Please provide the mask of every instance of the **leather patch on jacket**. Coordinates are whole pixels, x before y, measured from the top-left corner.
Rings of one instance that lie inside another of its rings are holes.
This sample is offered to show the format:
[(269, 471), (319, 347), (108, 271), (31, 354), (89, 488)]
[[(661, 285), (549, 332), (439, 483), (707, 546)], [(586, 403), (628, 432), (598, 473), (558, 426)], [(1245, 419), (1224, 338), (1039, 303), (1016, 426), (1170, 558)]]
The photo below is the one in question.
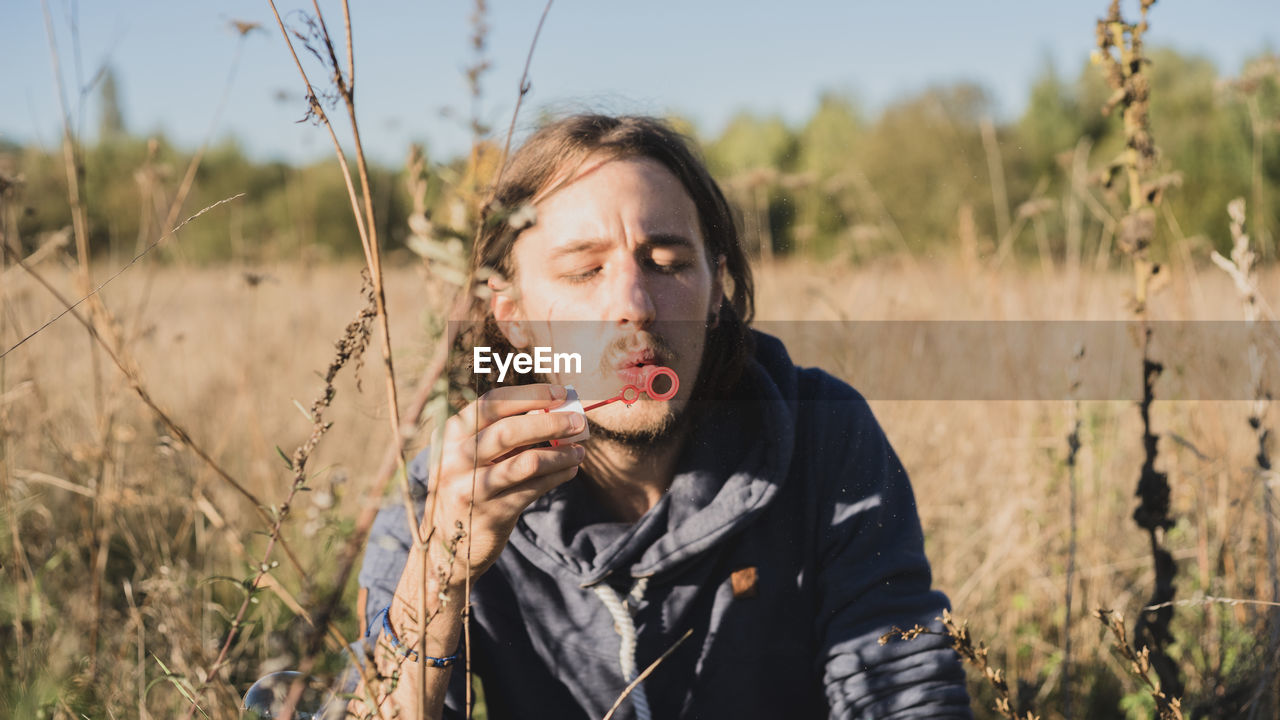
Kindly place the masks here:
[(750, 566), (731, 572), (731, 581), (734, 598), (749, 598), (757, 596), (757, 585), (758, 577), (756, 567)]

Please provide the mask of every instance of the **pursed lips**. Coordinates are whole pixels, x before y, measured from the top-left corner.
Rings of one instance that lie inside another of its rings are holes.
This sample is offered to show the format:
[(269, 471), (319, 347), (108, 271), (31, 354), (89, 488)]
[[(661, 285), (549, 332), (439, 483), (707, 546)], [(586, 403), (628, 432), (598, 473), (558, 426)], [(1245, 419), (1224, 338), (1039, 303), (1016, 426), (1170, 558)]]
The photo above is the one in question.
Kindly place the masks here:
[(647, 365), (659, 364), (657, 350), (652, 348), (646, 348), (636, 351), (629, 352), (623, 356), (615, 366), (615, 368), (620, 370)]

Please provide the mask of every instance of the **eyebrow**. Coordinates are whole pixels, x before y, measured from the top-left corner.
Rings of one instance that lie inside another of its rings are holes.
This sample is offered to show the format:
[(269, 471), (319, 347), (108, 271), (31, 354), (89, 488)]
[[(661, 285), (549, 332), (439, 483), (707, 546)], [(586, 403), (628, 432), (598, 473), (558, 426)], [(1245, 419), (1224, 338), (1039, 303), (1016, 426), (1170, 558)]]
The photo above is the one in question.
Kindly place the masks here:
[(642, 245), (650, 247), (684, 247), (691, 250), (696, 249), (695, 243), (690, 239), (682, 235), (674, 234), (657, 234), (646, 237)]
[[(592, 239), (575, 240), (550, 251), (549, 257), (553, 259), (588, 251), (613, 244), (608, 240), (598, 238)], [(683, 247), (691, 250), (696, 249), (695, 243), (690, 239), (682, 235), (667, 233), (660, 233), (647, 236), (640, 242), (641, 247)]]

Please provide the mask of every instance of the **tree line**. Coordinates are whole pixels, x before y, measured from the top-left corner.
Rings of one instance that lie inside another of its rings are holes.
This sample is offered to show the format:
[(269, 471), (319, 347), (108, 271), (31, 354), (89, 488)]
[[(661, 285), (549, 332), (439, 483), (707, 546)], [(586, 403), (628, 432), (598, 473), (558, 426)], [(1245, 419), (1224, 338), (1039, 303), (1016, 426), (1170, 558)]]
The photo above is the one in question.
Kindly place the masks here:
[[(958, 251), (981, 257), (1049, 258), (1107, 252), (1115, 220), (1123, 215), (1123, 201), (1106, 187), (1111, 163), (1124, 149), (1120, 119), (1101, 113), (1109, 92), (1097, 68), (1087, 65), (1070, 78), (1047, 64), (1034, 80), (1021, 117), (998, 119), (989, 93), (975, 83), (942, 84), (902, 98), (872, 114), (850, 95), (826, 93), (811, 116), (797, 127), (775, 116), (741, 113), (714, 137), (698, 132), (693, 123), (672, 119), (699, 141), (737, 212), (748, 243), (763, 257), (790, 255), (854, 261), (904, 251), (922, 255)], [(1225, 207), (1235, 196), (1248, 199), (1250, 230), (1271, 260), (1280, 213), (1272, 199), (1280, 185), (1280, 61), (1270, 53), (1254, 57), (1235, 75), (1225, 75), (1203, 58), (1167, 49), (1151, 52), (1151, 124), (1164, 172), (1149, 190), (1165, 196), (1154, 255), (1163, 259), (1180, 246), (1197, 254), (1229, 249)], [(238, 192), (246, 196), (181, 231), (177, 241), (162, 244), (162, 256), (194, 262), (320, 260), (360, 253), (342, 176), (331, 161), (299, 166), (250, 158), (233, 139), (207, 150), (183, 205), (183, 216)], [(103, 114), (95, 143), (83, 148), (82, 186), (95, 253), (128, 256), (157, 239), (192, 154), (159, 136), (144, 137), (127, 131), (116, 100), (114, 77), (101, 85)], [(0, 175), (4, 206), (0, 218), (6, 239), (30, 253), (71, 224), (62, 151), (0, 143)], [(426, 183), (410, 183), (413, 169), (374, 165), (372, 180), (379, 203), (380, 233), (393, 257), (410, 234), (407, 221), (417, 192), (433, 220), (455, 212), (457, 184), (476, 181), (466, 157), (426, 165)]]

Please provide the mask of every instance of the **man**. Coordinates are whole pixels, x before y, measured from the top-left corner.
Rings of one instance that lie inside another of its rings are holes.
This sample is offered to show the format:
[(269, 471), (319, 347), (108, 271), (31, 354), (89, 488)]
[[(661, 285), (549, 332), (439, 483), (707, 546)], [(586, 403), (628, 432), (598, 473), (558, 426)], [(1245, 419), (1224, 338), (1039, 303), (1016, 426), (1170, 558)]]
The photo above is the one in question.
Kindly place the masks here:
[[(794, 367), (780, 342), (748, 328), (753, 309), (752, 277), (727, 205), (716, 184), (680, 136), (655, 119), (586, 115), (555, 122), (531, 136), (503, 173), (485, 231), (473, 252), (472, 269), (488, 290), (475, 331), (464, 340), (491, 353), (571, 348), (583, 357), (581, 372), (538, 377), (527, 371), (503, 385), (492, 375), (476, 375), (482, 395), (447, 423), (436, 469), (426, 451), (410, 465), (421, 534), (436, 528), (425, 554), (418, 549), (402, 506), (387, 507), (374, 525), (359, 582), (367, 591), (370, 644), (383, 674), (399, 673), (389, 700), (410, 717), (460, 716), (465, 696), (460, 659), (467, 561), (471, 564), (470, 664), (483, 683), (489, 718), (602, 718), (632, 683), (614, 718), (970, 717), (962, 668), (943, 640), (930, 636), (881, 646), (877, 639), (895, 625), (933, 624), (948, 600), (934, 590), (907, 475), (860, 394), (822, 371)], [(670, 366), (682, 385), (669, 401), (642, 396), (583, 412), (541, 412), (563, 404), (569, 382), (587, 404), (604, 400), (649, 377), (647, 366)]]

